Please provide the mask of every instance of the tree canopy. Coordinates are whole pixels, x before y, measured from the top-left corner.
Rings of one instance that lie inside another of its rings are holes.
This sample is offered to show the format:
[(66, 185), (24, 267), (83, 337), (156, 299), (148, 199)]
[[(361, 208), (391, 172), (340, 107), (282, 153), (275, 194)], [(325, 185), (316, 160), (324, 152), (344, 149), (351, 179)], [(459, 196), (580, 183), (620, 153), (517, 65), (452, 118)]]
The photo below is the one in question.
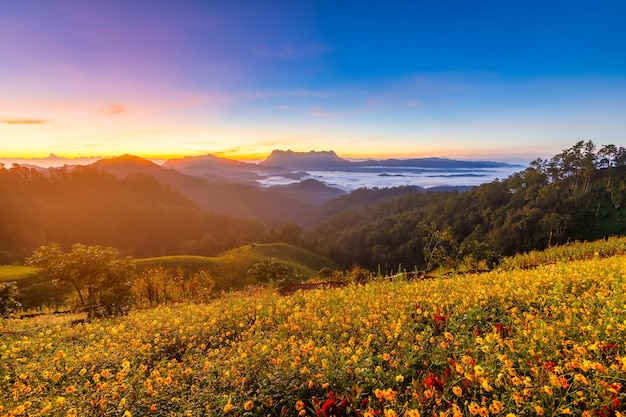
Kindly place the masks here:
[(597, 150), (593, 142), (579, 142), (548, 160), (536, 159), (524, 170), (507, 178), (480, 185), (466, 192), (416, 192), (403, 195), (388, 202), (358, 211), (350, 211), (339, 214), (305, 234), (302, 239), (308, 248), (316, 251), (347, 267), (357, 263), (372, 270), (380, 268), (385, 272), (393, 271), (400, 265), (410, 268), (430, 269), (434, 265), (449, 261), (453, 255), (476, 265), (482, 260), (493, 263), (499, 256), (543, 248), (573, 240), (592, 240), (626, 233), (626, 148), (613, 145), (606, 145)]
[(109, 315), (122, 314), (128, 311), (132, 302), (130, 290), (134, 273), (134, 265), (129, 258), (119, 259), (118, 252), (115, 248), (77, 244), (73, 245), (70, 252), (63, 252), (59, 244), (52, 244), (47, 246), (38, 247), (28, 259), (27, 264), (41, 268), (46, 277), (58, 284), (71, 285), (76, 292), (82, 307), (87, 309), (91, 314), (100, 315)]

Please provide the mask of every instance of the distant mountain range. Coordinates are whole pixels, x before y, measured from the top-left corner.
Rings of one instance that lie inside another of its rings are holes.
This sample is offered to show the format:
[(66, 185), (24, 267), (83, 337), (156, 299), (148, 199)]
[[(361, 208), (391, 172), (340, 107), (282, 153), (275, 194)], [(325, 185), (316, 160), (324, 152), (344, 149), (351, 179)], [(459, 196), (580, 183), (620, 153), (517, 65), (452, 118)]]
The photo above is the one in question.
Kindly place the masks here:
[(341, 171), (351, 171), (363, 168), (396, 168), (400, 167), (413, 168), (442, 169), (476, 169), (510, 167), (514, 165), (500, 162), (484, 161), (465, 161), (434, 157), (405, 159), (383, 159), (379, 160), (371, 159), (363, 161), (351, 161), (341, 158), (333, 151), (321, 151), (299, 152), (275, 150), (263, 161), (258, 164), (262, 166), (268, 166), (281, 167), (289, 169), (301, 169), (314, 171), (331, 169)]
[[(368, 186), (373, 190), (367, 193), (361, 192), (351, 196), (347, 191), (314, 178), (308, 173), (325, 171), (353, 173), (358, 172), (372, 173), (380, 177), (398, 177), (397, 181), (404, 181), (404, 170), (415, 172), (423, 170), (431, 175), (429, 170), (443, 170), (434, 174), (441, 177), (456, 176), (455, 170), (460, 169), (460, 177), (475, 175), (462, 170), (473, 169), (478, 172), (482, 169), (503, 167), (512, 165), (497, 162), (481, 161), (460, 161), (441, 158), (393, 159), (358, 161), (351, 161), (341, 158), (333, 151), (323, 151), (299, 152), (275, 150), (263, 162), (257, 163), (244, 162), (208, 155), (183, 157), (168, 160), (161, 164), (136, 156), (128, 155), (97, 160), (89, 165), (122, 179), (135, 174), (149, 175), (210, 212), (248, 219), (255, 219), (271, 225), (293, 222), (309, 228), (331, 215), (346, 209), (358, 209), (409, 192), (425, 191), (423, 187), (409, 186), (403, 188), (392, 187), (386, 192), (383, 187)], [(451, 190), (464, 191), (470, 187), (459, 185), (428, 188), (432, 190)], [(20, 165), (44, 173), (48, 170), (32, 164)], [(76, 165), (69, 165), (65, 168), (71, 170)], [(57, 162), (62, 158), (54, 156)]]

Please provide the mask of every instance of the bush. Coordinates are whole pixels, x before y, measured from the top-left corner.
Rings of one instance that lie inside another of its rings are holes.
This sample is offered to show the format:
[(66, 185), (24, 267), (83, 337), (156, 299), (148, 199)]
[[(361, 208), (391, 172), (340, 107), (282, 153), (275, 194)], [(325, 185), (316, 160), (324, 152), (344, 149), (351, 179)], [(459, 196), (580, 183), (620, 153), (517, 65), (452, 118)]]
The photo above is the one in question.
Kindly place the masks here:
[(18, 293), (17, 284), (16, 282), (0, 282), (0, 314), (5, 315), (13, 312), (21, 307), (21, 305), (18, 301), (14, 300)]

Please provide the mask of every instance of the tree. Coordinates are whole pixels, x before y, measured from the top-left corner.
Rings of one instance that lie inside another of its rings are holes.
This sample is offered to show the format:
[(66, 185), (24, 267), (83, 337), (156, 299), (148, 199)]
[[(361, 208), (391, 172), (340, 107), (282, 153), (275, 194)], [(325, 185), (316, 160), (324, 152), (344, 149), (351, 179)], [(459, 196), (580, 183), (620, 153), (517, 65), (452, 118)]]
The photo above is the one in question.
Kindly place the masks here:
[(275, 258), (269, 258), (254, 264), (247, 272), (248, 276), (255, 282), (262, 283), (266, 283), (271, 281), (275, 281), (280, 284), (284, 284), (289, 281), (290, 273), (289, 267)]
[(15, 300), (18, 293), (17, 282), (0, 282), (0, 314), (4, 315), (13, 312), (21, 307), (21, 303)]
[(41, 268), (44, 275), (55, 283), (71, 285), (76, 291), (82, 307), (86, 309), (91, 316), (107, 316), (127, 313), (132, 302), (131, 282), (134, 275), (134, 266), (130, 259), (119, 259), (117, 250), (111, 247), (89, 246), (78, 244), (73, 245), (70, 252), (63, 252), (58, 244), (39, 247), (27, 260), (27, 264)]

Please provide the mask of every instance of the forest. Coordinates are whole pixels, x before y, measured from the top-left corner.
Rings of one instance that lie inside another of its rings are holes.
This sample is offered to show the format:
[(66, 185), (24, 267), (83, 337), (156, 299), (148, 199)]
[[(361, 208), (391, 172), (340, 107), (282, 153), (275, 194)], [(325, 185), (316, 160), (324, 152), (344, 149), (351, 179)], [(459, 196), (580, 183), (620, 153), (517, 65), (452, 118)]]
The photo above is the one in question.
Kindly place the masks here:
[[(186, 181), (163, 183), (155, 175), (132, 171), (132, 165), (127, 165), (123, 178), (100, 169), (100, 165), (54, 168), (43, 170), (22, 166), (0, 167), (0, 264), (22, 263), (37, 247), (55, 243), (67, 249), (75, 243), (116, 247), (122, 256), (144, 257), (181, 254), (210, 256), (252, 242), (284, 242), (298, 245), (329, 258), (345, 269), (359, 266), (384, 273), (402, 270), (428, 271), (441, 266), (454, 268), (463, 263), (476, 270), (495, 266), (501, 257), (578, 240), (592, 240), (626, 233), (626, 149), (612, 145), (597, 146), (591, 141), (581, 141), (549, 159), (536, 159), (524, 170), (511, 176), (462, 191), (426, 191), (403, 187), (393, 189), (360, 189), (330, 201), (310, 212), (297, 223), (288, 219), (277, 225), (263, 223), (261, 219), (244, 219), (210, 211), (172, 185)], [(207, 201), (221, 197), (220, 206), (242, 204), (241, 195), (229, 201), (223, 193), (207, 194), (200, 197)], [(165, 178), (156, 165), (153, 170)], [(283, 200), (277, 200), (284, 210)]]
[(77, 243), (115, 247), (125, 256), (152, 256), (178, 254), (213, 254), (260, 239), (266, 228), (255, 222), (213, 213), (201, 208), (170, 187), (157, 181), (153, 176), (137, 173), (121, 179), (90, 166), (52, 168), (43, 173), (31, 167), (15, 166), (9, 169), (0, 167), (0, 201), (0, 264), (20, 262), (39, 246), (56, 242), (65, 248)]
[(578, 240), (593, 240), (612, 235), (623, 235), (626, 231), (626, 149), (607, 144), (597, 149), (593, 142), (580, 142), (547, 160), (537, 159), (524, 170), (507, 178), (477, 186), (466, 192), (416, 192), (402, 195), (388, 202), (360, 210), (353, 210), (341, 213), (306, 233), (302, 238), (308, 248), (327, 256), (345, 267), (357, 264), (372, 270), (380, 269), (385, 272), (403, 269), (429, 269), (443, 263), (453, 266), (464, 260), (477, 266), (482, 262), (494, 265), (503, 256)]

